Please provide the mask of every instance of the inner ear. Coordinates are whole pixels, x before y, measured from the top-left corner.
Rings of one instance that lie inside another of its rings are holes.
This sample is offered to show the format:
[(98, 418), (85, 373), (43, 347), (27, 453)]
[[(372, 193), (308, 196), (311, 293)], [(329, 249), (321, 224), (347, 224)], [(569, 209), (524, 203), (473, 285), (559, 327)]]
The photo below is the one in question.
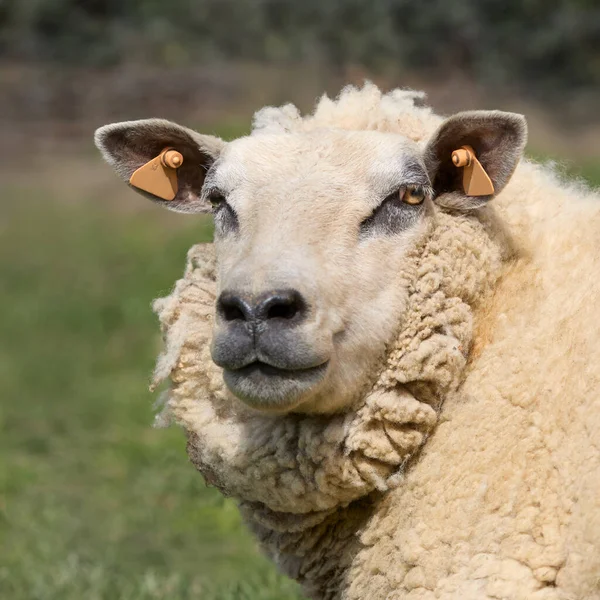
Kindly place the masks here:
[(180, 212), (210, 212), (210, 205), (201, 198), (201, 192), (207, 171), (218, 157), (226, 143), (213, 136), (202, 135), (174, 123), (160, 119), (150, 119), (112, 124), (102, 127), (96, 131), (95, 142), (105, 158), (128, 184), (134, 172), (160, 155), (165, 148), (172, 148), (181, 154), (183, 161), (176, 171), (177, 192), (172, 200), (164, 200), (151, 193), (132, 186), (137, 192), (173, 210)]
[[(469, 208), (480, 206), (502, 190), (510, 179), (523, 153), (527, 137), (526, 121), (522, 115), (497, 111), (472, 111), (460, 113), (447, 119), (433, 136), (426, 148), (424, 158), (436, 197), (443, 204), (447, 206)], [(477, 158), (493, 184), (495, 194), (467, 198), (463, 188), (463, 168), (455, 166), (452, 160), (452, 152), (464, 146), (468, 146), (472, 148)]]

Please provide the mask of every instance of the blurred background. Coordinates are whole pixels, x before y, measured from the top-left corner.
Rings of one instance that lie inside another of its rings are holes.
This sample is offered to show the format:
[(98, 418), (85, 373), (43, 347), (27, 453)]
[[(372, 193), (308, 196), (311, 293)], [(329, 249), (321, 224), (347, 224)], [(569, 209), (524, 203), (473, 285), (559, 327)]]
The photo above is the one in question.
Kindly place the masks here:
[(9, 600), (300, 599), (296, 585), (277, 574), (242, 527), (234, 504), (207, 487), (187, 461), (182, 431), (152, 429), (154, 399), (146, 386), (161, 341), (149, 301), (167, 293), (183, 269), (186, 251), (193, 243), (211, 239), (210, 219), (168, 214), (125, 188), (99, 156), (92, 143), (93, 129), (110, 121), (159, 116), (229, 139), (247, 133), (252, 113), (263, 105), (292, 102), (307, 111), (324, 90), (335, 95), (344, 84), (371, 79), (384, 88), (411, 87), (425, 90), (438, 113), (474, 108), (496, 108), (526, 113), (530, 126), (529, 155), (540, 160), (554, 160), (562, 173), (600, 185), (600, 4), (595, 0), (172, 0), (0, 0), (0, 598)]

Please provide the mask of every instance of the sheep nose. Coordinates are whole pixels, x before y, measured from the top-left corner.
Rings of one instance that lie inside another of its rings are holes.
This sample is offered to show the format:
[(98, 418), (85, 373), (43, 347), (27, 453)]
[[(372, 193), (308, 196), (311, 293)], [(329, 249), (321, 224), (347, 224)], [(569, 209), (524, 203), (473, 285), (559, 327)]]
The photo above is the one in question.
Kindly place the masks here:
[(305, 315), (307, 311), (307, 305), (302, 296), (298, 291), (291, 289), (275, 290), (264, 293), (253, 299), (249, 299), (242, 294), (226, 291), (221, 294), (217, 302), (217, 311), (222, 320), (226, 322), (234, 322), (263, 323), (271, 325), (278, 323), (282, 324), (286, 322), (290, 324), (299, 322)]

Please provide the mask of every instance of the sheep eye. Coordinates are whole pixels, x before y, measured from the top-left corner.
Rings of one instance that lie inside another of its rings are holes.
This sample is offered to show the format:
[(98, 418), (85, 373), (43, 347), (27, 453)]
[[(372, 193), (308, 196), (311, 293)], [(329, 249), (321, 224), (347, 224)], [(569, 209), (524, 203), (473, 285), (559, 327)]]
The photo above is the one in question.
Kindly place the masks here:
[(427, 194), (423, 186), (413, 185), (407, 185), (387, 196), (380, 205), (376, 207), (372, 214), (360, 223), (360, 236), (364, 238), (375, 234), (392, 235), (405, 230), (414, 225), (421, 217), (423, 213), (421, 206)]
[(424, 201), (425, 197), (425, 189), (421, 186), (408, 186), (401, 190), (400, 193), (402, 201), (410, 205), (419, 205)]
[(213, 210), (218, 208), (226, 202), (224, 195), (218, 190), (214, 190), (209, 194), (208, 199), (213, 209)]
[(235, 232), (239, 226), (237, 214), (227, 201), (225, 195), (217, 189), (209, 191), (207, 197), (207, 201), (211, 204), (215, 227), (215, 232), (220, 235), (224, 235), (231, 232)]

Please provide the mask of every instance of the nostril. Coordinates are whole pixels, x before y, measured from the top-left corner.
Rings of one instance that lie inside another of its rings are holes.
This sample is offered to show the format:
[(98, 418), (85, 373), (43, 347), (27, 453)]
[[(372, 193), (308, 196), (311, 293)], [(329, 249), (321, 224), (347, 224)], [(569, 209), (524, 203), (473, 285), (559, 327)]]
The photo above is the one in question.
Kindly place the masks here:
[(267, 319), (279, 318), (288, 319), (292, 319), (298, 313), (299, 307), (296, 302), (283, 302), (277, 303), (269, 307), (267, 311)]
[(251, 318), (250, 311), (242, 299), (235, 295), (230, 293), (223, 293), (219, 298), (217, 305), (218, 312), (222, 319), (228, 322), (238, 320), (245, 321)]
[(304, 313), (306, 309), (306, 305), (301, 295), (294, 290), (284, 290), (270, 293), (258, 307), (257, 314), (265, 320), (277, 319), (290, 320), (296, 319)]
[(239, 319), (240, 320), (245, 320), (244, 314), (240, 308), (234, 305), (224, 305), (222, 308), (222, 315), (226, 321), (231, 321)]

